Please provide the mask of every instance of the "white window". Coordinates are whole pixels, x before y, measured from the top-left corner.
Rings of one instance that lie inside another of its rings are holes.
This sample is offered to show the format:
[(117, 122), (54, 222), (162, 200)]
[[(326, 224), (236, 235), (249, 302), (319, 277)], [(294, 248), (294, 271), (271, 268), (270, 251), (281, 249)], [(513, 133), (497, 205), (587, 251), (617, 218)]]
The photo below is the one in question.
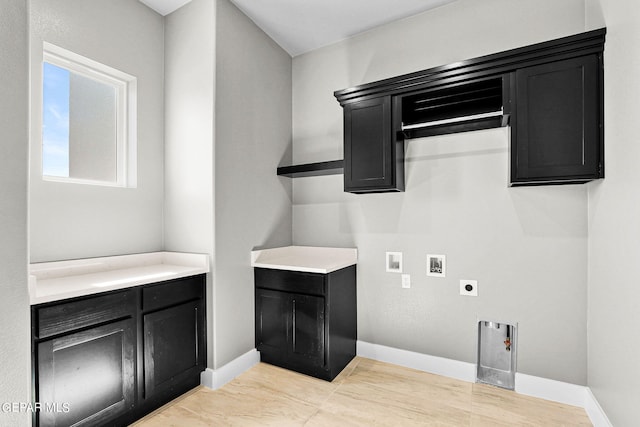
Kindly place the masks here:
[(42, 147), (42, 175), (45, 180), (127, 187), (136, 187), (136, 79), (127, 74), (51, 44), (45, 43), (43, 52)]

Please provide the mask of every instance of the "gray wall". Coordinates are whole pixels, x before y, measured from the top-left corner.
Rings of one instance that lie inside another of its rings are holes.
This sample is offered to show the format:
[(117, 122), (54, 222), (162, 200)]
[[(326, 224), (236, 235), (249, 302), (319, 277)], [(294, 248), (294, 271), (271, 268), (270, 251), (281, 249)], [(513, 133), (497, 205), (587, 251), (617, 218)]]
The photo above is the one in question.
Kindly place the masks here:
[[(407, 147), (406, 193), (355, 195), (342, 193), (342, 176), (304, 178), (294, 179), (293, 231), (295, 244), (358, 247), (358, 339), (368, 342), (469, 362), (476, 362), (476, 318), (519, 322), (518, 370), (523, 373), (579, 384), (587, 383), (587, 285), (587, 186), (564, 186), (508, 189), (508, 130), (498, 129), (408, 141)], [(505, 50), (584, 31), (585, 3), (581, 0), (562, 1), (462, 0), (418, 16), (393, 23), (333, 45), (293, 58), (293, 94), (294, 164), (342, 158), (342, 110), (332, 95), (334, 90), (418, 70)], [(412, 275), (412, 289), (402, 289), (399, 275), (384, 272), (385, 251), (403, 251), (406, 272)], [(447, 254), (447, 278), (434, 278), (425, 276), (427, 253)], [(459, 279), (478, 279), (479, 298), (459, 296)]]
[[(30, 338), (29, 300), (27, 284), (27, 196), (28, 144), (28, 13), (26, 2), (22, 0), (3, 0), (0, 16), (0, 71), (4, 82), (0, 87), (0, 128), (2, 132), (2, 142), (0, 146), (0, 230), (2, 241), (0, 248), (0, 334), (0, 402), (30, 402)], [(0, 425), (29, 425), (31, 413), (0, 413)]]
[[(30, 199), (30, 255), (33, 262), (155, 251), (162, 249), (163, 241), (163, 95), (164, 27), (162, 17), (137, 1), (127, 0), (32, 0), (30, 15), (30, 43), (32, 67), (32, 118)], [(49, 42), (132, 75), (138, 77), (137, 188), (118, 188), (42, 181), (41, 176), (40, 102), (41, 96), (41, 66), (43, 41)]]
[[(166, 17), (165, 34), (165, 184), (164, 219), (165, 249), (171, 251), (207, 253), (214, 269), (214, 169), (215, 83), (215, 4), (209, 0), (194, 0)], [(207, 294), (208, 366), (214, 367), (214, 329), (212, 276), (208, 275)]]
[(209, 368), (217, 368), (254, 348), (253, 274), (250, 265), (250, 251), (255, 247), (283, 246), (291, 243), (291, 181), (276, 176), (275, 170), (281, 161), (289, 163), (291, 159), (291, 58), (228, 1), (194, 0), (166, 18), (166, 114), (165, 249), (211, 254), (212, 268), (208, 290)]
[(255, 247), (277, 247), (291, 244), (291, 179), (276, 177), (276, 166), (291, 161), (291, 57), (227, 0), (218, 0), (216, 26), (216, 69), (215, 246), (214, 294), (216, 334), (216, 367), (221, 366), (255, 347), (254, 338), (253, 272), (250, 266), (250, 251)]
[(640, 83), (636, 77), (640, 69), (640, 9), (634, 0), (587, 0), (587, 24), (589, 29), (607, 26), (607, 39), (605, 47), (605, 139), (606, 177), (603, 181), (589, 185), (589, 256), (588, 333), (589, 351), (588, 384), (614, 426), (638, 426), (638, 403), (640, 399), (640, 340), (637, 332), (640, 327), (640, 287), (637, 282), (640, 275), (640, 238), (640, 206), (638, 194), (640, 183), (637, 167), (640, 156), (637, 119), (640, 114)]

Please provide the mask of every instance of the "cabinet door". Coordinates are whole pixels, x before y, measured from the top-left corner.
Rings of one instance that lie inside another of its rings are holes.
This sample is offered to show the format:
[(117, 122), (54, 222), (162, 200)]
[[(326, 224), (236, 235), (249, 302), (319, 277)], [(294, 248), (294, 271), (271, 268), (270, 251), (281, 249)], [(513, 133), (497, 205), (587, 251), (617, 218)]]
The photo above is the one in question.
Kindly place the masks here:
[(264, 289), (256, 288), (256, 347), (266, 361), (283, 366), (292, 365), (299, 367), (322, 367), (325, 363), (325, 298), (317, 296), (302, 295)]
[(144, 341), (144, 372), (145, 398), (164, 392), (192, 375), (197, 374), (204, 369), (205, 346), (204, 335), (204, 310), (202, 301), (192, 301), (144, 315), (143, 319)]
[(45, 405), (54, 405), (39, 412), (39, 426), (76, 426), (103, 425), (132, 408), (135, 400), (135, 323), (133, 319), (127, 319), (40, 342), (37, 346), (38, 376), (38, 401)]
[(256, 326), (256, 347), (258, 351), (268, 352), (283, 361), (286, 357), (287, 353), (289, 329), (291, 313), (290, 304), (290, 298), (288, 293), (256, 288)]
[(579, 182), (602, 177), (601, 160), (602, 141), (601, 130), (600, 62), (597, 54), (521, 69), (516, 72), (516, 119), (512, 126), (511, 183), (572, 181)]
[(402, 191), (404, 187), (403, 156), (403, 143), (397, 144), (392, 134), (391, 123), (391, 96), (378, 98), (347, 104), (344, 109), (344, 191), (352, 192)]
[(291, 341), (290, 345), (292, 362), (321, 367), (325, 365), (325, 299), (322, 297), (292, 294), (291, 299), (290, 306), (292, 322), (291, 329)]

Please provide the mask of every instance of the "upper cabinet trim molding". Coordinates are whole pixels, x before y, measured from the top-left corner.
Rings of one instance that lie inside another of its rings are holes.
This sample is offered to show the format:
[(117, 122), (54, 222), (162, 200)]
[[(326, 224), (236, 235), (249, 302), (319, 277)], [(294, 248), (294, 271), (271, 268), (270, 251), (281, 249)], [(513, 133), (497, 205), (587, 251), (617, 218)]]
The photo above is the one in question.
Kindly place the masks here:
[(393, 95), (421, 89), (426, 87), (486, 76), (511, 72), (517, 69), (554, 61), (603, 52), (606, 32), (606, 27), (596, 30), (506, 51), (424, 70), (336, 91), (334, 95), (342, 106), (356, 101), (388, 95)]

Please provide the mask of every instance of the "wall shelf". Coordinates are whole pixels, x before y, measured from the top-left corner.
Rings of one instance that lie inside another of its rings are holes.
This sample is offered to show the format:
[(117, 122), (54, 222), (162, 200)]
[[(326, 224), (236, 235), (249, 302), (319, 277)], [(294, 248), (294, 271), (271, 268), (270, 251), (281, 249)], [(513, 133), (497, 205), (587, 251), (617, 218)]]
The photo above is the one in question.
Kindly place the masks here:
[(320, 162), (297, 165), (285, 166), (277, 168), (277, 175), (284, 176), (292, 178), (327, 175), (343, 174), (344, 168), (344, 160), (337, 160)]

